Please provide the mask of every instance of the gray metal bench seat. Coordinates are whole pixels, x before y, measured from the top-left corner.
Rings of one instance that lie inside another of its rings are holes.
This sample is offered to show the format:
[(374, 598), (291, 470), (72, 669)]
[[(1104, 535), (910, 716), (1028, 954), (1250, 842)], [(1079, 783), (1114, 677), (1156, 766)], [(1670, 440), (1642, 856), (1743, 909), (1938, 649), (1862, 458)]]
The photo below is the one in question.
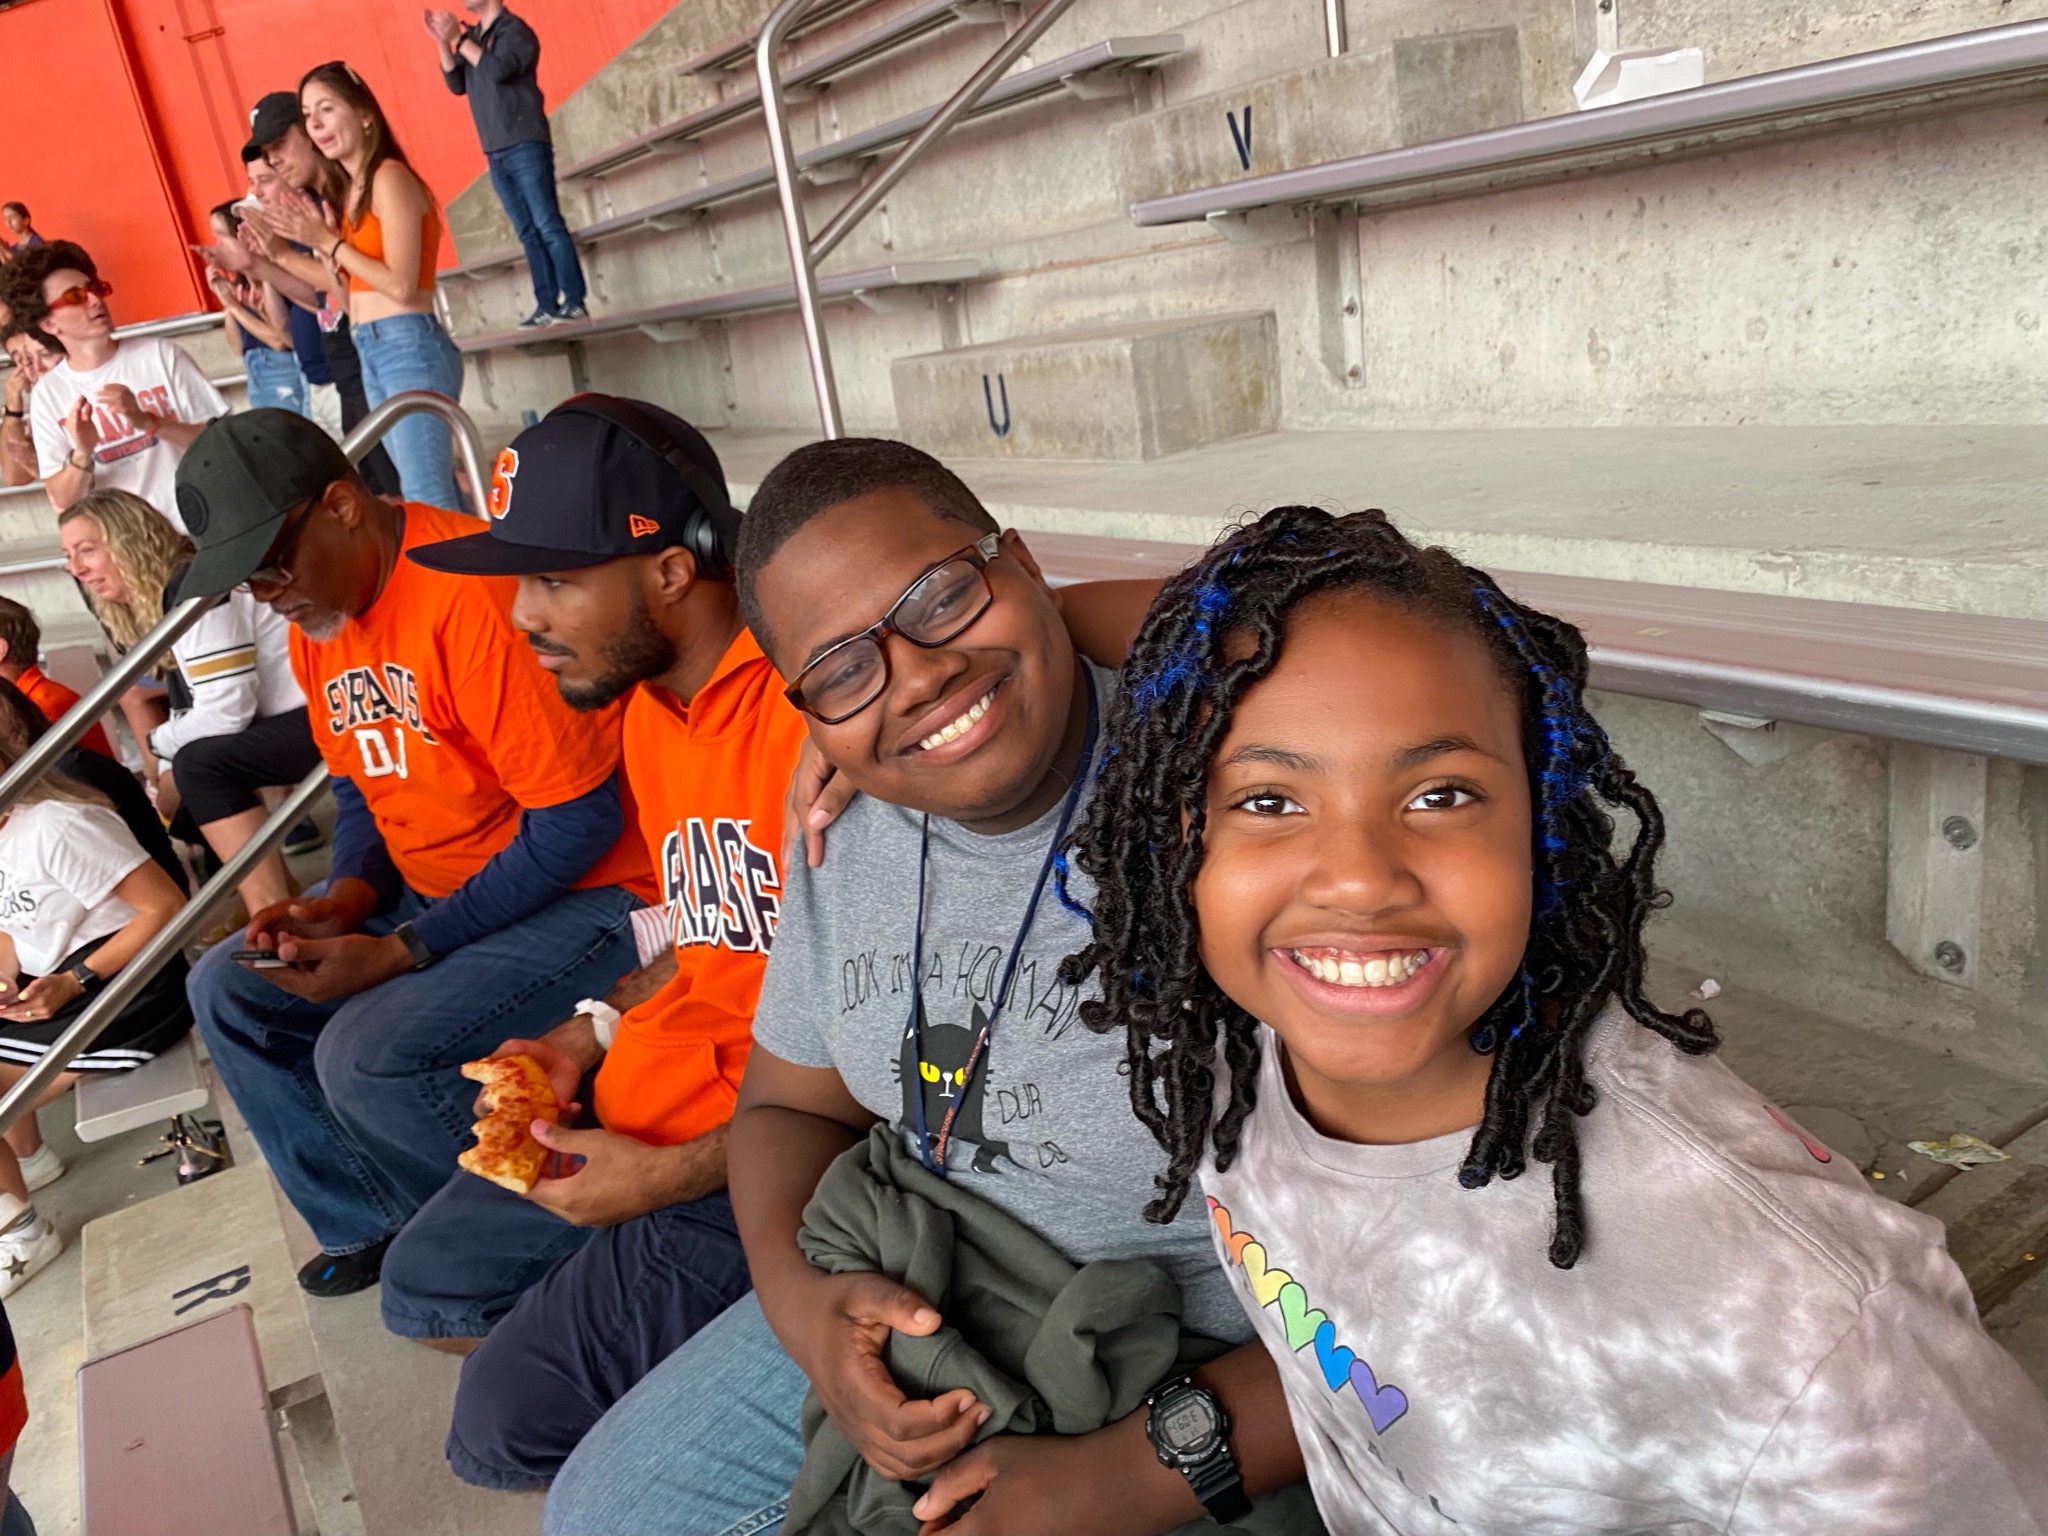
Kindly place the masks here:
[(1253, 177), (1134, 203), (1130, 216), (1139, 227), (1208, 220), (1225, 230), (1262, 211), (1336, 205), (1379, 207), (1445, 200), (1768, 138), (1810, 133), (1884, 115), (1992, 104), (2048, 91), (2048, 20), (2032, 20), (1745, 77), (1636, 101)]
[[(1497, 572), (1505, 588), (1518, 599), (1571, 620), (1586, 633), (1594, 687), (1717, 710), (2048, 765), (2048, 622), (1772, 595), (1532, 573)], [(1189, 563), (1200, 551), (1188, 545), (1032, 532), (1028, 540), (1050, 577), (1065, 581), (1165, 575)]]
[[(1012, 75), (992, 87), (968, 115), (976, 118), (1034, 101), (1064, 90), (1090, 94), (1101, 77), (1149, 67), (1182, 51), (1182, 37), (1171, 35), (1110, 38), (1040, 66)], [(577, 244), (586, 247), (637, 229), (668, 230), (679, 226), (701, 210), (774, 186), (773, 169), (766, 166), (570, 231)], [(910, 138), (941, 109), (937, 104), (797, 155), (798, 168), (809, 178), (822, 183), (853, 178), (865, 163)], [(493, 252), (441, 271), (440, 279), (479, 278), (525, 260), (517, 248)]]
[[(600, 315), (586, 321), (557, 323), (544, 329), (519, 329), (457, 340), (464, 353), (482, 353), (521, 348), (548, 349), (559, 344), (636, 330), (662, 342), (688, 339), (695, 324), (795, 307), (795, 284), (786, 282)], [(968, 259), (900, 263), (820, 278), (820, 298), (865, 300), (879, 309), (889, 302), (884, 295), (906, 300), (933, 288), (961, 284), (982, 275), (980, 262)]]

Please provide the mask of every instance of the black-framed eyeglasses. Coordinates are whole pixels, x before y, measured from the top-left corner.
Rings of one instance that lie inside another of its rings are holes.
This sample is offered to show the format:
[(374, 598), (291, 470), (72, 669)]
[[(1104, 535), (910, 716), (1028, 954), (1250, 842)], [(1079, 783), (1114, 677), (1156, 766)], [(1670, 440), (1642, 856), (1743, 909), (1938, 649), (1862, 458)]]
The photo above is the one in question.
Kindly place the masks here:
[(790, 703), (827, 725), (840, 724), (872, 703), (886, 688), (889, 674), (883, 639), (893, 633), (922, 648), (937, 648), (960, 635), (986, 612), (993, 600), (985, 569), (999, 552), (1001, 533), (991, 533), (927, 569), (898, 597), (878, 623), (831, 646), (806, 664), (784, 692)]
[(317, 507), (321, 493), (316, 493), (303, 507), (295, 521), (289, 523), (273, 554), (268, 562), (251, 571), (242, 584), (252, 592), (259, 586), (280, 591), (291, 583), (293, 575), (287, 563), (293, 556), (299, 538)]

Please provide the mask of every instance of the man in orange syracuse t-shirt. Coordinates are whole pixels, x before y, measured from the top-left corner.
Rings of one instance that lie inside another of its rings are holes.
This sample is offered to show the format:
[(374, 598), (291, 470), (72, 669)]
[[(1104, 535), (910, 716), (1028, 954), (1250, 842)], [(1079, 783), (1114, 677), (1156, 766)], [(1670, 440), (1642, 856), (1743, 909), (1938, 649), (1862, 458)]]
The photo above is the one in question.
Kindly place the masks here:
[(293, 624), (292, 657), (338, 806), (329, 881), (253, 916), (245, 940), (219, 944), (192, 969), (188, 994), (212, 1058), (278, 1180), (323, 1247), (298, 1278), (310, 1294), (336, 1296), (374, 1284), (391, 1237), (447, 1180), (471, 1137), (475, 1088), (458, 1069), (511, 1035), (542, 1031), (639, 964), (632, 915), (653, 890), (644, 846), (621, 806), (619, 710), (578, 712), (565, 705), (508, 617), (514, 583), (456, 579), (411, 563), (403, 552), (479, 526), (459, 513), (378, 499), (322, 429), (295, 413), (263, 408), (217, 420), (195, 441), (178, 468), (177, 504), (198, 550), (182, 590), (204, 596), (242, 584)]
[(393, 1246), (383, 1272), (382, 1311), (388, 1328), (411, 1337), (483, 1339), (465, 1365), (446, 1449), (453, 1469), (467, 1481), (504, 1490), (544, 1486), (604, 1410), (750, 1285), (725, 1186), (725, 1134), (752, 1043), (752, 1018), (779, 912), (782, 803), (806, 728), (739, 614), (728, 559), (737, 524), (719, 462), (705, 439), (681, 419), (646, 403), (586, 394), (567, 401), (501, 453), (493, 479), (488, 533), (408, 551), (408, 559), (435, 570), (519, 579), (513, 616), (573, 707), (597, 711), (624, 697), (626, 786), (661, 882), (667, 957), (614, 1004), (590, 1002), (540, 1039), (507, 1039), (499, 1053), (527, 1053), (548, 1068), (559, 1097), (592, 1106), (573, 1126), (533, 1125), (563, 1167), (523, 1197), (461, 1172), (423, 1208)]

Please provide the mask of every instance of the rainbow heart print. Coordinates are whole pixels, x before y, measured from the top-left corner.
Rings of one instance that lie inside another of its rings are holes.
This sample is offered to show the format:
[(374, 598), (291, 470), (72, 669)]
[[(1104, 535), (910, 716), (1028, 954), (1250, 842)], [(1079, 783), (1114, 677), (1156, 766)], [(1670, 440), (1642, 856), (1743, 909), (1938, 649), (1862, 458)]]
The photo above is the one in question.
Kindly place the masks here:
[(1234, 1229), (1229, 1211), (1212, 1197), (1206, 1201), (1231, 1262), (1240, 1267), (1254, 1299), (1262, 1309), (1277, 1305), (1290, 1352), (1312, 1346), (1325, 1383), (1334, 1394), (1350, 1390), (1365, 1409), (1376, 1434), (1383, 1434), (1409, 1411), (1408, 1397), (1398, 1386), (1380, 1383), (1368, 1363), (1349, 1347), (1337, 1342), (1334, 1324), (1325, 1312), (1310, 1305), (1306, 1289), (1285, 1270), (1269, 1263), (1265, 1246), (1251, 1234)]

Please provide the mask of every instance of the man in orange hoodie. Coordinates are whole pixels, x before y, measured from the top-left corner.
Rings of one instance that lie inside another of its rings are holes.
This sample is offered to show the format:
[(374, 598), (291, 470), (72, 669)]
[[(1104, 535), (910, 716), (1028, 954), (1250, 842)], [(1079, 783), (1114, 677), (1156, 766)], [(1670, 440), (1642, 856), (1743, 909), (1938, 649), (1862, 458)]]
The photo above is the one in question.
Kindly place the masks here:
[(460, 1349), (482, 1338), (465, 1364), (446, 1449), (453, 1470), (466, 1481), (503, 1490), (542, 1487), (608, 1406), (750, 1285), (725, 1188), (725, 1136), (752, 1041), (751, 1022), (779, 912), (783, 800), (806, 728), (739, 614), (729, 564), (737, 524), (716, 454), (689, 424), (649, 404), (583, 394), (568, 400), (500, 453), (491, 484), (489, 531), (408, 551), (416, 563), (453, 574), (518, 577), (513, 616), (570, 705), (591, 710), (625, 697), (623, 768), (629, 796), (658, 875), (663, 905), (646, 913), (642, 970), (538, 1040), (507, 1040), (497, 1054), (528, 1054), (548, 1069), (559, 1098), (590, 1110), (533, 1126), (560, 1170), (523, 1197), (461, 1172), (403, 1230), (384, 1262), (382, 1310), (391, 1331)]

